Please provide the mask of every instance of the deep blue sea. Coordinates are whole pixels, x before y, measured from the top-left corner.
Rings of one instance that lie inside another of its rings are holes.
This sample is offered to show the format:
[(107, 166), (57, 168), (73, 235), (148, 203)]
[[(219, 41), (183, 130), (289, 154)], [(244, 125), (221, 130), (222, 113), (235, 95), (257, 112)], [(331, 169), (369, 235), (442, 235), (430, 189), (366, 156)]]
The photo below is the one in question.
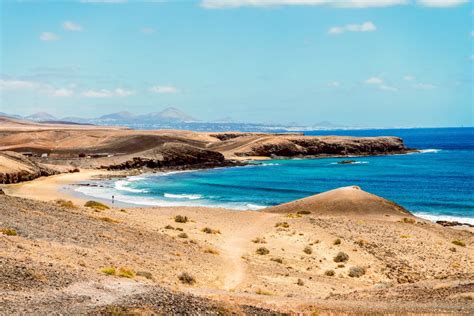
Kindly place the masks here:
[(391, 200), (400, 204), (412, 212), (429, 219), (456, 219), (474, 224), (474, 128), (428, 128), (420, 129), (348, 130), (306, 132), (307, 135), (393, 136), (398, 136), (404, 139), (406, 145), (412, 148), (422, 149), (421, 153), (401, 155), (349, 158), (358, 161), (354, 164), (336, 164), (344, 158), (331, 158), (288, 160), (274, 160), (258, 162), (251, 166), (196, 171), (174, 172), (136, 176), (125, 179), (102, 181), (103, 187), (78, 187), (77, 191), (94, 197), (110, 199), (113, 194), (118, 201), (140, 205), (157, 205), (166, 206), (189, 205), (219, 206), (237, 209), (257, 209), (301, 198), (343, 186), (356, 185), (367, 191)]

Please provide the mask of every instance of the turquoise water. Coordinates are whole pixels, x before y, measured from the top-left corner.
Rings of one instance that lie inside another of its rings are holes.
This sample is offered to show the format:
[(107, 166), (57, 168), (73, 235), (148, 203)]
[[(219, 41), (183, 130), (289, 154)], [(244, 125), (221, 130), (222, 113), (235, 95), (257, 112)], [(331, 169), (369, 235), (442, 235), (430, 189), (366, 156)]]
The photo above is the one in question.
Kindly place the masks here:
[(170, 206), (181, 205), (193, 205), (220, 206), (237, 209), (257, 209), (267, 206), (279, 204), (343, 186), (357, 185), (365, 190), (397, 202), (411, 211), (429, 219), (461, 219), (466, 222), (474, 223), (474, 128), (447, 128), (445, 129), (414, 129), (313, 132), (305, 133), (309, 135), (330, 135), (377, 136), (390, 135), (402, 137), (408, 147), (422, 149), (421, 153), (387, 156), (350, 158), (357, 163), (341, 165), (336, 163), (342, 158), (330, 158), (295, 160), (277, 160), (258, 162), (251, 166), (231, 168), (146, 175), (113, 181), (100, 182), (103, 187), (81, 187), (76, 190), (88, 195), (105, 198), (115, 195), (117, 200), (133, 204)]

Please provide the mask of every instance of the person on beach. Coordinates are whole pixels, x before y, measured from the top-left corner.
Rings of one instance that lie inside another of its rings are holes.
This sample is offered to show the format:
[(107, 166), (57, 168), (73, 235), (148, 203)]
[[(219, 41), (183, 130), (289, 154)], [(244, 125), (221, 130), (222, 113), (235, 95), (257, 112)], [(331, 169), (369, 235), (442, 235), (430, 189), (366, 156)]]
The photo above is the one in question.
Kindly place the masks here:
[(112, 195), (112, 204), (114, 204), (114, 195)]

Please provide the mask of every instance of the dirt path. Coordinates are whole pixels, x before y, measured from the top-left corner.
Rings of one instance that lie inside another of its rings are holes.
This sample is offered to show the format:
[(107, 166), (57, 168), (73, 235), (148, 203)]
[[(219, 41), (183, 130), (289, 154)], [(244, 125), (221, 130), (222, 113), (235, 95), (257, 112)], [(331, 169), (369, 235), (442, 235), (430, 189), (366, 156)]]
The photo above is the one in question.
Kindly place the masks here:
[(275, 214), (261, 213), (254, 221), (249, 221), (245, 227), (240, 227), (235, 230), (232, 237), (228, 238), (221, 248), (223, 251), (223, 256), (227, 262), (228, 268), (225, 269), (228, 273), (225, 278), (223, 286), (223, 290), (231, 290), (236, 288), (245, 280), (247, 264), (242, 258), (245, 253), (249, 252), (253, 244), (252, 244), (251, 240), (258, 236), (264, 226), (268, 225), (270, 219), (279, 215)]

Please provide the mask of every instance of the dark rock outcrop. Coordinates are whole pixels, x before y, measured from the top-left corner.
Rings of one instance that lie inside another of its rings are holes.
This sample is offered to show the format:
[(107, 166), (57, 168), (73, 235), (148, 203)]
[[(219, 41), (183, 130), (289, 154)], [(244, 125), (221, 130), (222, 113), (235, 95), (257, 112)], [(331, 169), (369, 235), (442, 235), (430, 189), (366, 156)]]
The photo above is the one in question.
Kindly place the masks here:
[(13, 152), (0, 152), (0, 184), (11, 184), (32, 180), (42, 176), (48, 176), (60, 173), (59, 172), (34, 161), (20, 154)]

